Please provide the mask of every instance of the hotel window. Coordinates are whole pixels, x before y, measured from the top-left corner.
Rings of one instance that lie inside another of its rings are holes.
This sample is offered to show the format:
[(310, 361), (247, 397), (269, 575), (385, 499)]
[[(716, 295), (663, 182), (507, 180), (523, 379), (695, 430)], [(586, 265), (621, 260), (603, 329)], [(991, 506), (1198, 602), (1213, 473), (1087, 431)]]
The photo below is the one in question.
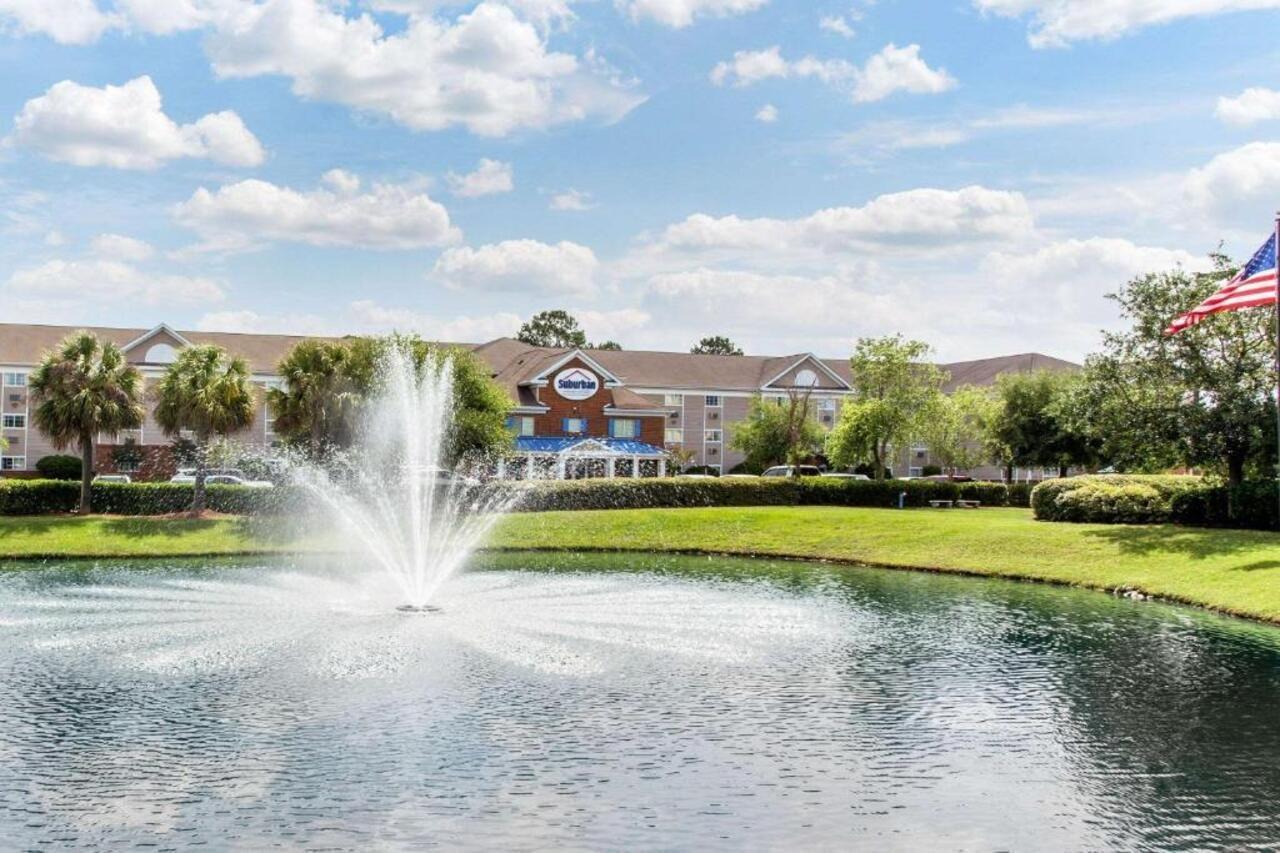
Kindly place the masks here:
[(670, 444), (679, 444), (683, 443), (683, 429), (667, 429), (665, 432), (665, 443)]
[(26, 418), (25, 414), (3, 414), (2, 426), (5, 428), (14, 429), (21, 429), (26, 427)]
[(3, 378), (4, 385), (14, 387), (25, 387), (27, 384), (27, 376), (25, 373), (13, 372), (5, 372)]
[(26, 468), (26, 461), (25, 457), (10, 456), (0, 457), (0, 470), (20, 470)]
[(524, 436), (526, 437), (535, 435), (535, 419), (531, 416), (509, 416), (506, 420), (506, 428), (518, 436)]
[(836, 400), (833, 398), (823, 398), (818, 401), (818, 407), (821, 412), (828, 413), (834, 413), (836, 409)]
[(713, 430), (707, 430), (705, 433), (705, 441), (711, 443), (718, 443), (722, 441), (722, 431), (717, 429)]
[(585, 418), (564, 418), (562, 421), (562, 432), (569, 434), (582, 434), (586, 432), (587, 428), (587, 422)]
[(913, 467), (915, 466), (909, 468), (909, 477), (918, 477), (922, 476), (923, 469), (920, 467)]
[(683, 395), (679, 394), (664, 394), (664, 405), (668, 407), (683, 407)]
[(717, 395), (706, 395), (704, 399), (704, 405), (709, 408), (720, 407), (721, 405), (721, 398)]
[(926, 458), (928, 450), (927, 446), (921, 444), (917, 444), (912, 446), (912, 452), (915, 458), (920, 459)]
[(639, 421), (634, 419), (619, 419), (615, 418), (610, 420), (610, 436), (614, 438), (625, 439), (635, 439), (639, 437)]

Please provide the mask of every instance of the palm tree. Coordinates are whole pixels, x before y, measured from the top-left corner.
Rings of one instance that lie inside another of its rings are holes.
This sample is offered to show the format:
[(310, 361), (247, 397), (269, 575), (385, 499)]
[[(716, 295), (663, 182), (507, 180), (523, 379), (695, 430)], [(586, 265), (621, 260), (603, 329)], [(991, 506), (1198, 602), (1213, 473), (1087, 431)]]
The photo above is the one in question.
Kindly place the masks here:
[(285, 387), (268, 389), (267, 400), (274, 416), (273, 431), (287, 442), (305, 446), (312, 458), (319, 458), (326, 449), (349, 443), (352, 419), (361, 397), (347, 372), (349, 348), (341, 343), (306, 340), (297, 344), (280, 363), (278, 369)]
[(213, 436), (225, 436), (250, 426), (254, 419), (256, 395), (245, 359), (231, 356), (215, 344), (186, 347), (166, 370), (156, 389), (156, 418), (166, 434), (172, 437), (187, 431), (193, 433), (196, 446), (196, 470), (191, 513), (201, 513), (205, 506), (205, 481), (208, 445)]
[(90, 512), (95, 440), (99, 433), (111, 433), (140, 427), (145, 416), (143, 405), (143, 379), (136, 367), (128, 363), (118, 346), (101, 340), (91, 332), (81, 331), (69, 336), (54, 350), (46, 354), (27, 382), (36, 405), (34, 420), (38, 428), (47, 435), (57, 450), (79, 443), (82, 457), (80, 514)]

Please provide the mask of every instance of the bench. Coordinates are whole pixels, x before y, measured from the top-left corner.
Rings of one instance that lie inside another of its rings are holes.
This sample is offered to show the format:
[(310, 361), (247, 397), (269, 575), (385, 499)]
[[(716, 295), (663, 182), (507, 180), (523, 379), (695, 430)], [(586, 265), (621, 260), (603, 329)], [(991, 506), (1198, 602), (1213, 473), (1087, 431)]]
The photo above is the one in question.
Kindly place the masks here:
[(930, 500), (929, 503), (932, 508), (952, 508), (955, 504), (955, 502), (948, 500)]
[(979, 508), (981, 504), (980, 501), (974, 500), (959, 500), (955, 502), (960, 508), (974, 509)]

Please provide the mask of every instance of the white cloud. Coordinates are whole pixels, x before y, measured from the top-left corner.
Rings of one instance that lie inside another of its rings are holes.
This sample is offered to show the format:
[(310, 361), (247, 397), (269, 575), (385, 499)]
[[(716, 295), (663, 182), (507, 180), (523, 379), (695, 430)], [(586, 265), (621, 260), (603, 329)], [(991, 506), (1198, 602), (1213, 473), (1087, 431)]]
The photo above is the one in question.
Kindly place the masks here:
[(1247, 126), (1264, 121), (1280, 119), (1280, 91), (1257, 87), (1247, 89), (1234, 98), (1220, 97), (1217, 102), (1215, 113), (1218, 118), (1226, 123), (1238, 126)]
[(755, 11), (767, 4), (769, 0), (617, 0), (618, 4), (635, 20), (648, 19), (672, 28), (683, 28), (689, 26), (698, 18), (731, 16)]
[(452, 21), (429, 16), (411, 16), (402, 30), (389, 34), (369, 15), (349, 19), (331, 5), (311, 0), (268, 0), (260, 4), (239, 4), (219, 18), (205, 46), (220, 77), (251, 77), (279, 74), (291, 79), (294, 92), (302, 97), (335, 102), (383, 116), (416, 130), (441, 130), (459, 125), (482, 136), (502, 136), (523, 128), (541, 128), (594, 116), (612, 122), (644, 100), (591, 52), (581, 57), (549, 50), (543, 33), (504, 4), (484, 2)]
[(264, 161), (263, 147), (232, 110), (208, 114), (189, 124), (180, 125), (163, 112), (160, 93), (149, 76), (140, 76), (120, 86), (90, 87), (67, 80), (54, 84), (45, 94), (27, 101), (15, 120), (11, 142), (34, 149), (49, 158), (82, 166), (105, 166), (123, 169), (153, 169), (175, 158), (206, 158), (229, 166), (256, 166)]
[[(850, 352), (853, 340), (860, 334), (879, 334), (901, 329), (903, 293), (876, 293), (857, 284), (867, 271), (848, 270), (826, 276), (770, 275), (752, 271), (700, 268), (651, 276), (643, 286), (641, 306), (651, 315), (670, 319), (678, 328), (664, 329), (676, 347), (707, 333), (706, 318), (715, 318), (716, 332), (727, 334), (754, 352), (783, 353), (801, 349), (833, 354)], [(803, 323), (806, 333), (803, 343), (794, 338), (794, 323)]]
[(474, 171), (461, 175), (450, 172), (448, 178), (452, 193), (457, 197), (472, 198), (509, 192), (514, 189), (513, 176), (511, 164), (482, 157)]
[(387, 307), (368, 300), (352, 302), (349, 308), (349, 315), (361, 330), (367, 332), (403, 331), (417, 333), (430, 340), (447, 343), (483, 343), (498, 337), (515, 335), (522, 321), (515, 313), (503, 312), (487, 315), (442, 318), (405, 308)]
[(350, 174), (336, 170), (325, 175), (326, 187), (303, 192), (252, 178), (212, 190), (200, 187), (188, 200), (172, 208), (176, 221), (200, 234), (207, 249), (242, 249), (267, 241), (297, 242), (317, 246), (341, 246), (391, 250), (436, 247), (456, 242), (462, 235), (451, 223), (447, 210), (414, 185), (375, 184), (366, 192), (359, 192), (359, 180)]
[(1071, 239), (1054, 243), (1031, 252), (1020, 254), (993, 252), (984, 259), (981, 270), (983, 274), (1018, 287), (1062, 286), (1066, 284), (1074, 288), (1083, 279), (1114, 288), (1129, 278), (1144, 273), (1170, 270), (1178, 267), (1198, 271), (1208, 268), (1208, 259), (1180, 250), (1140, 246), (1123, 239), (1096, 237), (1084, 240)]
[(589, 210), (599, 206), (591, 200), (590, 193), (571, 188), (566, 191), (554, 194), (549, 202), (549, 209), (556, 211), (573, 211), (577, 212)]
[(1008, 17), (1029, 17), (1033, 21), (1028, 41), (1035, 47), (1059, 47), (1079, 40), (1116, 38), (1141, 28), (1186, 18), (1207, 16), (1231, 12), (1280, 8), (1280, 0), (973, 0), (974, 6), (981, 11)]
[(226, 296), (221, 286), (210, 278), (163, 274), (144, 270), (125, 261), (102, 258), (75, 260), (52, 260), (37, 266), (15, 271), (6, 282), (6, 289), (10, 295), (73, 306), (83, 306), (86, 302), (112, 304), (125, 300), (136, 301), (149, 306), (197, 306), (221, 301)]
[(711, 70), (710, 79), (717, 85), (748, 86), (769, 78), (814, 78), (848, 93), (854, 103), (876, 102), (900, 91), (918, 94), (934, 94), (948, 91), (957, 85), (956, 80), (944, 69), (931, 69), (920, 56), (920, 46), (915, 44), (900, 48), (890, 43), (860, 67), (840, 59), (822, 60), (809, 56), (793, 61), (785, 60), (777, 46), (758, 51), (736, 51), (732, 60), (719, 63)]
[(779, 113), (776, 107), (772, 104), (765, 104), (755, 113), (755, 119), (763, 123), (775, 123), (778, 119)]
[(1187, 175), (1184, 186), (1187, 197), (1193, 205), (1222, 223), (1244, 227), (1263, 227), (1272, 221), (1280, 194), (1280, 142), (1255, 142), (1216, 156), (1204, 166), (1193, 170)]
[(503, 292), (579, 295), (587, 295), (594, 291), (598, 262), (592, 250), (585, 246), (565, 241), (553, 245), (527, 239), (506, 241), (477, 248), (463, 247), (446, 250), (437, 260), (432, 271), (433, 276), (458, 289)]
[(1033, 220), (1025, 198), (1019, 193), (973, 186), (954, 191), (924, 188), (879, 196), (861, 207), (831, 207), (797, 219), (717, 217), (697, 213), (665, 229), (656, 247), (689, 251), (725, 249), (751, 249), (771, 251), (810, 249), (834, 253), (859, 250), (867, 246), (928, 248), (975, 241), (1023, 239), (1033, 231)]
[(854, 29), (844, 16), (826, 16), (820, 19), (820, 29), (847, 38), (854, 38), (856, 34)]
[(120, 26), (125, 22), (121, 15), (102, 12), (94, 0), (0, 0), (0, 24), (24, 34), (43, 34), (61, 44), (86, 44), (94, 42), (106, 31)]
[(353, 331), (337, 329), (326, 319), (314, 314), (292, 313), (277, 315), (263, 315), (251, 310), (231, 310), (205, 313), (195, 322), (195, 328), (200, 331), (220, 332), (263, 333), (326, 336), (337, 336)]
[(155, 254), (152, 246), (144, 241), (119, 234), (105, 233), (97, 236), (91, 241), (91, 251), (98, 257), (115, 260), (130, 262), (135, 262), (147, 260)]

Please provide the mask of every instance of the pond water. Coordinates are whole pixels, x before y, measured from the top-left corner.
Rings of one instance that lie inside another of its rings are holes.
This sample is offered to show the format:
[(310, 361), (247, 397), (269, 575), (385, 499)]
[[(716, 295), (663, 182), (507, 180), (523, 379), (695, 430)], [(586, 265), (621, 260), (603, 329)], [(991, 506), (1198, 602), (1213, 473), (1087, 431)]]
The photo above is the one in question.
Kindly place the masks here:
[(54, 565), (0, 573), (0, 834), (4, 848), (158, 848), (370, 850), (425, 847), (507, 849), (1073, 849), (1274, 848), (1280, 845), (1280, 630), (1187, 610), (1029, 584), (804, 564), (683, 557), (506, 554), (485, 556), (440, 592), (441, 613), (401, 613), (375, 572), (351, 574), (315, 561)]

